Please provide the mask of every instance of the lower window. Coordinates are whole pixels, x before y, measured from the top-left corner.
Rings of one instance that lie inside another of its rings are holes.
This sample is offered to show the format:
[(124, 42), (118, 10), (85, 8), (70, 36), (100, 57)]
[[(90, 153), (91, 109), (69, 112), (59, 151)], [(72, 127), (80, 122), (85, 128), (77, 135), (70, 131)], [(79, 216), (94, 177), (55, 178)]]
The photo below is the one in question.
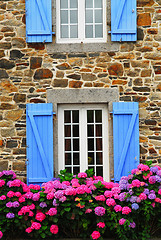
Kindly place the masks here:
[(63, 104), (58, 106), (58, 165), (59, 171), (66, 168), (68, 173), (69, 172), (74, 174), (93, 168), (96, 175), (104, 176), (104, 180), (109, 180), (109, 175), (108, 142), (108, 115), (107, 104)]

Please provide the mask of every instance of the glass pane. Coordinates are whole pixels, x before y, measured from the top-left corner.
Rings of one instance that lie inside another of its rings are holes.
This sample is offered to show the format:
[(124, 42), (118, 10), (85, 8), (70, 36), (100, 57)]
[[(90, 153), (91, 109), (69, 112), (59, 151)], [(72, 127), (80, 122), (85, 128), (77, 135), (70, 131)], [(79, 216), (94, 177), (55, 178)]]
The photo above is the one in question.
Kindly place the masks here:
[(95, 23), (103, 23), (103, 17), (102, 10), (95, 10)]
[(94, 121), (94, 111), (92, 110), (87, 110), (87, 123), (93, 123)]
[(69, 111), (64, 111), (64, 123), (71, 123), (71, 112)]
[(86, 0), (85, 7), (88, 8), (93, 8), (93, 0)]
[(79, 161), (79, 153), (73, 153), (73, 165), (79, 165), (80, 164)]
[(79, 123), (79, 110), (74, 110), (72, 111), (73, 123)]
[(65, 139), (65, 151), (71, 151), (71, 140), (69, 139)]
[(95, 113), (95, 119), (96, 123), (99, 123), (97, 122), (102, 123), (102, 110), (96, 110)]
[(92, 152), (93, 153), (88, 153), (88, 165), (94, 165), (94, 153)]
[(80, 167), (73, 167), (73, 174), (78, 174), (80, 171)]
[(61, 26), (61, 38), (68, 38), (69, 37), (68, 32), (68, 26)]
[(94, 8), (102, 8), (102, 0), (94, 0)]
[(76, 10), (71, 10), (70, 13), (70, 23), (74, 23), (74, 24), (78, 23), (78, 11)]
[(70, 125), (66, 125), (65, 128), (65, 137), (71, 137), (71, 126)]
[(76, 25), (72, 26), (70, 26), (70, 38), (78, 38), (78, 26)]
[(72, 168), (70, 167), (66, 167), (64, 168), (68, 170), (65, 172), (69, 173), (72, 173)]
[(87, 128), (87, 137), (93, 137), (94, 135), (94, 125), (88, 125)]
[(94, 151), (94, 139), (88, 139), (88, 151)]
[(96, 155), (96, 163), (97, 165), (102, 164), (103, 164), (102, 157), (102, 152), (97, 152)]
[(101, 137), (102, 135), (102, 125), (96, 125), (96, 135), (97, 137)]
[(71, 153), (65, 153), (65, 165), (71, 165)]
[(96, 167), (96, 176), (103, 176), (103, 167)]
[(98, 38), (102, 38), (103, 36), (103, 25), (102, 24), (100, 25), (95, 25), (95, 37)]
[(85, 37), (88, 38), (93, 38), (93, 25), (86, 25), (85, 32)]
[(73, 125), (73, 137), (79, 137), (79, 125)]
[(61, 24), (68, 24), (68, 11), (66, 10), (61, 10)]
[(93, 23), (93, 10), (86, 10), (85, 17), (85, 23)]
[(96, 150), (102, 150), (102, 138), (96, 138)]
[(73, 139), (73, 151), (79, 151), (79, 139)]
[(70, 8), (78, 8), (78, 0), (70, 0)]
[(60, 0), (60, 6), (61, 10), (63, 8), (68, 8), (68, 0)]

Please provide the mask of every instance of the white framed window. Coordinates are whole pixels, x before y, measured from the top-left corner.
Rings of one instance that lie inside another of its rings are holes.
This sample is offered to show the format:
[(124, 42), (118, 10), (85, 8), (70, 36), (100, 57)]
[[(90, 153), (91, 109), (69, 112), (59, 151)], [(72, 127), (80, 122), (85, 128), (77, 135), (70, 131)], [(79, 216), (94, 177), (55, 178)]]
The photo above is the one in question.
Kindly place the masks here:
[(56, 15), (57, 43), (83, 43), (102, 42), (106, 42), (107, 38), (106, 19), (106, 0), (56, 0)]
[(107, 104), (59, 104), (58, 107), (58, 170), (67, 169), (67, 171), (76, 174), (83, 171), (87, 169), (93, 168), (96, 174), (103, 176), (105, 180), (109, 181), (109, 173), (108, 134), (108, 113)]

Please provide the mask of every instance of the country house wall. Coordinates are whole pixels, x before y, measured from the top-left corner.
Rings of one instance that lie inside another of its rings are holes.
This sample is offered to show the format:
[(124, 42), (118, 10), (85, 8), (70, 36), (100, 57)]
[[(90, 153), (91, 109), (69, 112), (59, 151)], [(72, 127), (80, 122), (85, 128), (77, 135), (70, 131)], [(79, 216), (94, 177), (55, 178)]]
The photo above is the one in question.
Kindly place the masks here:
[(0, 171), (8, 169), (11, 169), (18, 173), (22, 179), (25, 178), (26, 168), (26, 118), (25, 113), (26, 107), (26, 103), (43, 103), (47, 102), (46, 94), (47, 89), (58, 88), (118, 88), (120, 101), (130, 101), (139, 102), (140, 121), (140, 161), (151, 160), (155, 163), (161, 163), (161, 92), (161, 0), (137, 0), (137, 14), (138, 36), (136, 42), (122, 43), (118, 43), (118, 50), (110, 50), (107, 52), (91, 52), (59, 53), (58, 51), (54, 53), (48, 50), (48, 44), (37, 44), (26, 43), (25, 32), (25, 0), (0, 0)]

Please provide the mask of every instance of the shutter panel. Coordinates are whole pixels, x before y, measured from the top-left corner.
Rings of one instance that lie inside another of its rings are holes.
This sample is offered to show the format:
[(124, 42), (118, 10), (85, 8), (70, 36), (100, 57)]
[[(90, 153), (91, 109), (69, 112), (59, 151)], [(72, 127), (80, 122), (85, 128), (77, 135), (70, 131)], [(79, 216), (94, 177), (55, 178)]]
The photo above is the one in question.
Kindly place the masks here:
[(119, 181), (122, 175), (123, 176), (127, 176), (133, 168), (136, 168), (139, 163), (139, 116), (138, 103), (134, 102), (117, 102), (113, 103), (113, 133), (114, 155), (114, 179), (115, 181)]
[(135, 41), (137, 40), (137, 36), (136, 13), (136, 0), (111, 0), (111, 40), (114, 41)]
[(26, 118), (27, 140), (27, 184), (40, 184), (44, 182), (50, 181), (53, 177), (53, 108), (52, 103), (47, 103), (43, 104), (27, 104)]
[(30, 43), (35, 42), (52, 42), (52, 5), (51, 1), (53, 0), (26, 0), (26, 41)]

